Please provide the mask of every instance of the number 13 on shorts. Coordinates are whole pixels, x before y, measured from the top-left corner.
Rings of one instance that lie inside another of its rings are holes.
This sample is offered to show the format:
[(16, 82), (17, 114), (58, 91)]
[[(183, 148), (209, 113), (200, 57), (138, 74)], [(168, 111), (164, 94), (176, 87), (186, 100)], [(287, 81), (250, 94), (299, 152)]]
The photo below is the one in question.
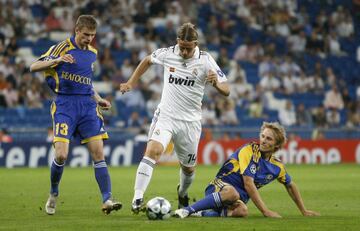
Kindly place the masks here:
[(68, 125), (65, 123), (56, 123), (55, 128), (55, 135), (59, 135), (59, 133), (64, 136), (67, 136), (68, 132)]

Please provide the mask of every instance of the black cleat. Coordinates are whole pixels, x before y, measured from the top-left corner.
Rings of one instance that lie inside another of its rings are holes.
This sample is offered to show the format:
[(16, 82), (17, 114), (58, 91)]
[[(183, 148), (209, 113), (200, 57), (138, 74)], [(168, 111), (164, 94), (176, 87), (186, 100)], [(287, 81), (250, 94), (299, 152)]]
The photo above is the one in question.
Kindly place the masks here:
[(188, 195), (186, 195), (183, 197), (182, 198), (179, 194), (179, 189), (180, 185), (177, 186), (178, 200), (178, 209), (185, 208), (183, 207), (188, 207), (189, 205), (190, 197), (189, 199)]
[(146, 207), (145, 209), (143, 198), (139, 198), (132, 202), (131, 209), (133, 213), (134, 214), (138, 214), (140, 212), (145, 212)]

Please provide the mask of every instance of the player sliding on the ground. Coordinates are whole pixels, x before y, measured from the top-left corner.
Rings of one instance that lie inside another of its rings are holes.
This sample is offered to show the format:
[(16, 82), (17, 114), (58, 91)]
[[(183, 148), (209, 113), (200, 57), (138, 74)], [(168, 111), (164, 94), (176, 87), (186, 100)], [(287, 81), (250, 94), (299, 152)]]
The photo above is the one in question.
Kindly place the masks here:
[(259, 143), (253, 142), (247, 144), (235, 151), (225, 162), (217, 174), (215, 179), (209, 184), (205, 190), (205, 197), (199, 201), (187, 207), (175, 211), (175, 216), (182, 218), (192, 215), (209, 217), (212, 216), (237, 217), (244, 217), (248, 215), (248, 209), (246, 204), (250, 198), (265, 217), (282, 218), (277, 212), (271, 210), (266, 206), (259, 193), (258, 189), (276, 179), (285, 186), (286, 190), (301, 212), (305, 216), (316, 216), (321, 215), (317, 212), (306, 209), (299, 191), (296, 185), (286, 171), (283, 164), (279, 160), (275, 158), (273, 154), (285, 144), (286, 140), (285, 130), (279, 123), (270, 123), (264, 122), (261, 128)]

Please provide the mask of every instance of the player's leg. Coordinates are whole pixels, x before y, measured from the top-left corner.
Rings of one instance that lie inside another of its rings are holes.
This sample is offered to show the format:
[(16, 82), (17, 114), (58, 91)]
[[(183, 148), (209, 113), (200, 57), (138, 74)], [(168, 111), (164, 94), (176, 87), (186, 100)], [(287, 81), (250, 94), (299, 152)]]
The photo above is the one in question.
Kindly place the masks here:
[(109, 214), (111, 211), (120, 209), (123, 205), (119, 202), (115, 201), (112, 197), (111, 185), (111, 181), (104, 155), (103, 150), (103, 140), (108, 139), (108, 135), (104, 128), (103, 118), (99, 109), (95, 101), (89, 97), (83, 97), (79, 102), (79, 106), (81, 113), (81, 118), (79, 119), (76, 134), (79, 134), (82, 139), (81, 142), (82, 144), (86, 144), (92, 157), (94, 164), (94, 172), (96, 180), (102, 196), (102, 210), (105, 214)]
[(180, 167), (181, 165), (179, 176), (180, 174), (180, 183), (179, 183), (177, 188), (178, 198), (178, 208), (181, 208), (189, 206), (189, 201), (190, 199), (188, 195), (188, 189), (191, 185), (195, 177), (195, 167), (187, 167), (180, 164)]
[[(233, 204), (240, 199), (239, 194), (234, 187), (228, 184), (224, 184), (220, 181), (214, 180), (215, 184), (211, 184), (207, 187), (206, 192), (206, 196), (202, 199), (191, 205), (182, 209), (175, 210), (175, 215), (181, 218), (184, 218), (196, 212), (211, 209), (215, 211), (220, 211), (219, 216), (221, 215), (222, 209), (228, 206)], [(214, 217), (214, 214), (210, 215)], [(224, 213), (223, 216), (227, 216)]]
[(200, 138), (201, 132), (201, 125), (200, 121), (191, 122), (177, 121), (175, 128), (174, 143), (175, 150), (179, 160), (181, 166), (180, 171), (179, 184), (177, 189), (178, 193), (178, 208), (188, 207), (189, 203), (188, 189), (189, 189), (195, 177), (195, 167), (196, 163), (198, 146)]
[(59, 142), (54, 143), (55, 152), (55, 156), (50, 168), (50, 179), (51, 185), (50, 194), (47, 201), (45, 206), (45, 210), (47, 214), (51, 215), (55, 214), (56, 205), (56, 201), (59, 194), (59, 186), (63, 172), (66, 159), (67, 159), (69, 147), (69, 143), (67, 142), (63, 142), (57, 141)]
[(137, 214), (143, 207), (144, 198), (144, 194), (150, 182), (155, 165), (169, 143), (172, 137), (171, 123), (169, 118), (165, 118), (160, 116), (160, 112), (158, 108), (154, 114), (148, 135), (148, 141), (144, 155), (138, 166), (135, 179), (134, 192), (132, 203), (132, 209), (133, 213)]
[(103, 203), (102, 210), (105, 214), (109, 214), (112, 211), (121, 209), (122, 205), (120, 202), (116, 201), (112, 198), (111, 181), (106, 162), (104, 157), (103, 150), (103, 139), (91, 139), (87, 144), (90, 153), (92, 157), (94, 163), (94, 167), (95, 177), (102, 195), (102, 199)]
[[(134, 194), (132, 202), (132, 212), (137, 213), (142, 209), (144, 200), (144, 194), (151, 180), (154, 167), (156, 163), (159, 159), (164, 150), (163, 144), (159, 142), (154, 140), (150, 140), (147, 145), (145, 153), (137, 168), (135, 183), (134, 188)], [(167, 137), (171, 137), (170, 133)]]
[(56, 104), (54, 101), (51, 107), (51, 113), (53, 121), (54, 142), (55, 156), (50, 168), (50, 179), (51, 185), (50, 194), (45, 206), (45, 210), (47, 214), (52, 215), (55, 213), (56, 204), (56, 200), (59, 194), (59, 186), (62, 176), (66, 160), (68, 156), (69, 146), (69, 141), (74, 131), (74, 127), (72, 122), (74, 117), (72, 108), (61, 99), (57, 99)]

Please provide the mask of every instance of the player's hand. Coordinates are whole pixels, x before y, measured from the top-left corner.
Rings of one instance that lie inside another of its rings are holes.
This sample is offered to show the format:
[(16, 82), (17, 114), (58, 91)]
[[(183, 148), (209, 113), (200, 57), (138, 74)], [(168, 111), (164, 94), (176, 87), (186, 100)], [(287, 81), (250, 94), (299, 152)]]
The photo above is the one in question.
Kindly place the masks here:
[(99, 99), (97, 103), (100, 107), (102, 110), (109, 110), (111, 108), (111, 104), (108, 100), (104, 99), (100, 98), (102, 99)]
[(212, 70), (210, 70), (206, 78), (205, 79), (206, 83), (210, 83), (211, 85), (216, 86), (218, 82), (217, 78), (217, 74)]
[(56, 59), (55, 60), (55, 64), (58, 64), (62, 62), (71, 63), (75, 63), (75, 61), (74, 57), (70, 54), (66, 54)]
[(301, 213), (305, 216), (320, 216), (320, 213), (316, 212), (317, 211), (306, 210)]
[(276, 212), (269, 210), (266, 211), (262, 214), (266, 217), (275, 218), (281, 218), (283, 217)]
[(132, 85), (128, 83), (124, 83), (120, 84), (120, 92), (123, 94), (131, 90), (132, 90)]

